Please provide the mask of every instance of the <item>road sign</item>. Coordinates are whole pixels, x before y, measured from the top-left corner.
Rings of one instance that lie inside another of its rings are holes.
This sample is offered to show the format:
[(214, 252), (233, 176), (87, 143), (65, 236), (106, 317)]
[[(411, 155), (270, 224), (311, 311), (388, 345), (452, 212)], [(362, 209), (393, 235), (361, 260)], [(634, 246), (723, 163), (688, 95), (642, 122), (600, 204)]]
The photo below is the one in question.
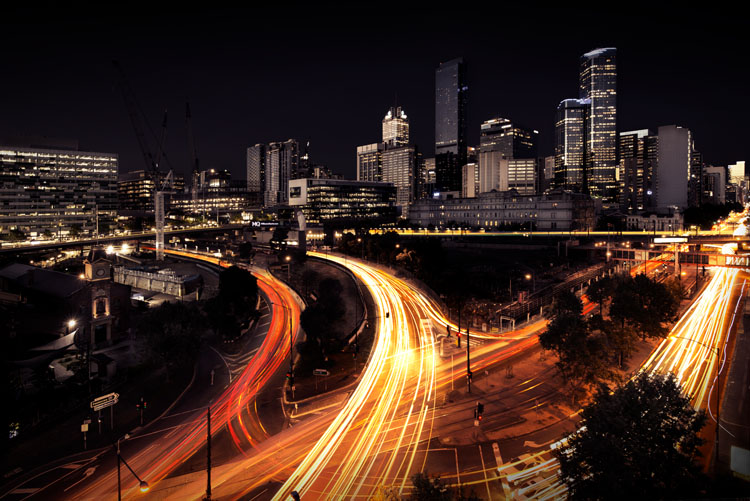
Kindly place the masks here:
[(83, 432), (87, 432), (88, 430), (89, 425), (85, 423), (81, 425), (81, 431)]
[(96, 411), (109, 407), (117, 403), (119, 399), (119, 393), (111, 393), (97, 398), (90, 403), (91, 408)]
[(329, 376), (330, 374), (331, 373), (327, 370), (323, 369), (314, 369), (313, 371), (313, 375), (318, 376)]

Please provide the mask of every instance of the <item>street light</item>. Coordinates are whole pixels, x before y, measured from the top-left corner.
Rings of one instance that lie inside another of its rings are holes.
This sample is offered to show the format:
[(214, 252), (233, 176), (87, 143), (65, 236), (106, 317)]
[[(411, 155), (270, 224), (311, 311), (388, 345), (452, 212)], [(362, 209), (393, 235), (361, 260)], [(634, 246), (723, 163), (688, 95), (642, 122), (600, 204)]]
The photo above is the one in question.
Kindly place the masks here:
[(290, 265), (291, 257), (292, 256), (288, 255), (285, 258), (285, 260), (287, 264), (287, 281), (289, 284), (290, 280), (290, 269), (291, 263)]
[(533, 292), (535, 292), (535, 275), (531, 274), (526, 274), (525, 276), (526, 280), (532, 280)]
[(118, 439), (115, 446), (118, 464), (117, 465), (118, 494), (118, 501), (121, 501), (122, 498), (121, 493), (121, 487), (120, 462), (124, 463), (128, 469), (132, 474), (140, 483), (139, 487), (141, 492), (145, 493), (149, 491), (150, 487), (148, 483), (140, 478), (121, 455), (120, 445), (120, 441), (124, 439), (126, 440), (130, 438), (129, 434), (125, 434), (122, 438)]
[(67, 323), (67, 334), (70, 334), (71, 330), (74, 329), (77, 323), (75, 319), (70, 319)]

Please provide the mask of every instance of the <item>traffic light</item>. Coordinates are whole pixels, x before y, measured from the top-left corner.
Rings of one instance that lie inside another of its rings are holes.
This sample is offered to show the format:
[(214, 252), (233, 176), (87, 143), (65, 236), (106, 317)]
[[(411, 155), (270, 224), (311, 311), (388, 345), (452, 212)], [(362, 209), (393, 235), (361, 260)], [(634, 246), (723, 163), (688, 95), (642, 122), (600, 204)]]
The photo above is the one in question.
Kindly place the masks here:
[(143, 403), (143, 409), (146, 410), (147, 408), (147, 403), (145, 400)]
[(461, 346), (461, 335), (460, 331), (457, 331), (457, 347), (460, 348)]
[(473, 378), (473, 374), (471, 370), (467, 371), (467, 380), (468, 382), (472, 382)]
[(479, 421), (481, 421), (484, 408), (484, 405), (482, 404), (478, 401), (475, 408), (475, 418)]

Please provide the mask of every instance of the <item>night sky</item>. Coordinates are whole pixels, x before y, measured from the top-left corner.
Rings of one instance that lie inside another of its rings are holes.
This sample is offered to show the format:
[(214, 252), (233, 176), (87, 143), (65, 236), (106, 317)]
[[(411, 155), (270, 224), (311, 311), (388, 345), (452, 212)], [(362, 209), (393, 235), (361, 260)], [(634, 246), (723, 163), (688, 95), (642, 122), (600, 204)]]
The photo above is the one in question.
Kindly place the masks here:
[(629, 3), (627, 9), (591, 12), (581, 9), (512, 9), (499, 2), (456, 2), (466, 10), (453, 13), (435, 3), (402, 11), (397, 2), (341, 7), (328, 6), (302, 7), (279, 3), (255, 9), (196, 10), (169, 11), (144, 4), (129, 4), (117, 13), (92, 8), (5, 8), (0, 20), (3, 65), (0, 75), (0, 138), (21, 134), (79, 139), (82, 149), (118, 153), (121, 171), (141, 169), (144, 165), (110, 61), (119, 60), (153, 128), (158, 131), (164, 110), (169, 109), (167, 152), (172, 168), (184, 173), (188, 164), (184, 110), (186, 97), (190, 100), (198, 154), (202, 168), (228, 168), (236, 178), (245, 179), (245, 149), (252, 144), (292, 138), (311, 141), (311, 158), (352, 179), (355, 174), (355, 146), (380, 141), (380, 123), (388, 107), (398, 102), (410, 117), (412, 139), (428, 157), (434, 151), (434, 72), (439, 63), (463, 55), (468, 67), (468, 144), (478, 144), (480, 122), (499, 115), (540, 130), (540, 153), (552, 154), (555, 107), (564, 98), (577, 97), (579, 55), (596, 47), (618, 47), (618, 129), (627, 130), (677, 124), (690, 128), (706, 161), (720, 166), (750, 157), (750, 107), (748, 103), (748, 18), (731, 11), (710, 11)]

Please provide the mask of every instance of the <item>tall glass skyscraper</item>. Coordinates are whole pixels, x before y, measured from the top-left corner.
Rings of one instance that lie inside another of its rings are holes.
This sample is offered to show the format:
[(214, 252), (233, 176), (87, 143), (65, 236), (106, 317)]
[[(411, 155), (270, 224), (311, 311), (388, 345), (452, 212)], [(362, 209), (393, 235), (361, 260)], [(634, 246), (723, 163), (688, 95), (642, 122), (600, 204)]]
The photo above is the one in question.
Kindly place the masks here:
[(537, 155), (537, 147), (538, 131), (526, 128), (514, 123), (508, 119), (499, 117), (486, 120), (481, 124), (480, 135), (480, 149), (482, 152), (489, 151), (498, 151), (502, 153), (504, 157), (508, 159), (535, 158)]
[(555, 129), (555, 151), (554, 186), (578, 192), (586, 193), (588, 189), (587, 171), (584, 167), (585, 163), (587, 142), (583, 139), (587, 136), (588, 116), (591, 104), (589, 99), (566, 99), (559, 104), (557, 109)]
[(465, 66), (462, 57), (441, 64), (436, 71), (435, 116), (435, 151), (436, 173), (436, 189), (443, 191), (461, 191), (462, 185), (462, 168), (466, 161), (466, 101)]
[(617, 77), (615, 48), (600, 48), (584, 54), (580, 61), (579, 98), (590, 100), (589, 121), (586, 140), (586, 166), (589, 192), (593, 196), (602, 198), (603, 207), (616, 207), (618, 200), (618, 182), (616, 100), (616, 85)]

